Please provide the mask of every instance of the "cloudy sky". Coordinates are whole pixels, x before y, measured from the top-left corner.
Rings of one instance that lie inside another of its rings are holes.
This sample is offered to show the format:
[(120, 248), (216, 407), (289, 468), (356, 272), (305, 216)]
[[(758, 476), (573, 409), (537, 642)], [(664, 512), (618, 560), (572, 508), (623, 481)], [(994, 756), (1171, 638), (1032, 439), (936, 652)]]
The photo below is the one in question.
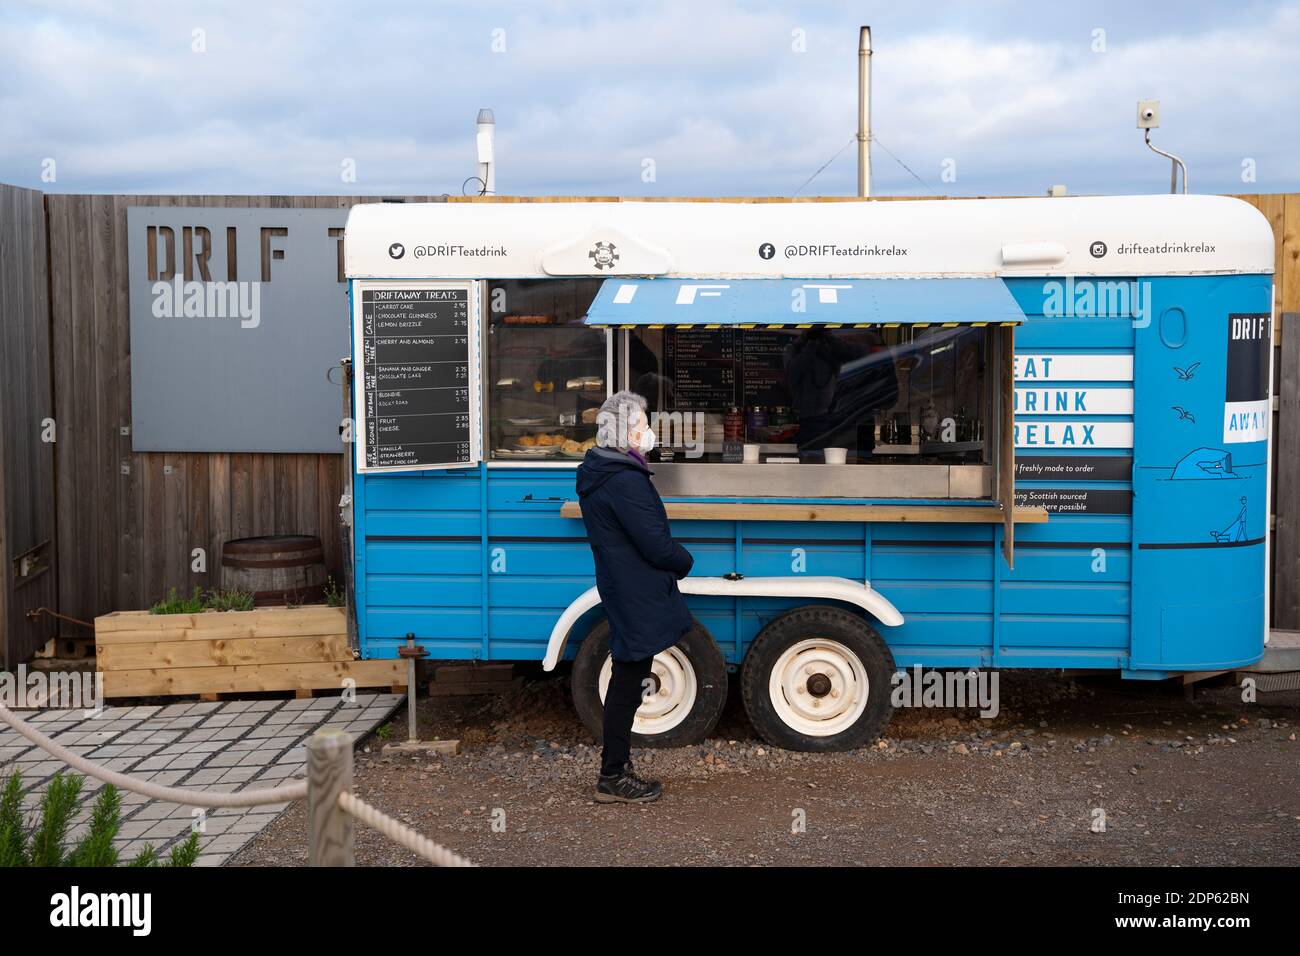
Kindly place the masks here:
[(848, 195), (855, 190), (856, 49), (859, 23), (874, 28), (874, 191), (879, 194), (1038, 194), (1058, 182), (1074, 193), (1136, 193), (1168, 190), (1168, 163), (1147, 151), (1134, 124), (1138, 98), (1160, 98), (1163, 121), (1153, 140), (1187, 160), (1193, 192), (1300, 192), (1300, 3), (1259, 0), (1050, 4), (1042, 2), (907, 4), (698, 0), (654, 2), (343, 2), (76, 0), (6, 0), (0, 8), (0, 181), (62, 192), (457, 194), (474, 171), (473, 124), (480, 106), (496, 111), (499, 192), (525, 194), (666, 195)]

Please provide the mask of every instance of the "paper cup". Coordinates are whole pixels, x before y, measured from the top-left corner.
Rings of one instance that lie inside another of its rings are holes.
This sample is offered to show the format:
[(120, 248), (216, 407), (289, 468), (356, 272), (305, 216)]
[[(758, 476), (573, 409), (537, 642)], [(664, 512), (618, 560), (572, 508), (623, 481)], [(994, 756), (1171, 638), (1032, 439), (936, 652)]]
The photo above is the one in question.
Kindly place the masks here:
[(758, 463), (760, 459), (760, 445), (756, 444), (745, 444), (743, 447), (743, 463)]
[(829, 447), (824, 449), (825, 464), (841, 465), (846, 464), (847, 456), (847, 448), (841, 447)]

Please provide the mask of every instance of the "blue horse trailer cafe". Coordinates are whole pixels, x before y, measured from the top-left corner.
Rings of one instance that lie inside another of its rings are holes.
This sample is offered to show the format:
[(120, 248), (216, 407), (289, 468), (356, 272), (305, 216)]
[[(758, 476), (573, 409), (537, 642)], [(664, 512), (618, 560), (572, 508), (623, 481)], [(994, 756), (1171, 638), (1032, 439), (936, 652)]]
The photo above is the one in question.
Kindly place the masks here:
[(571, 669), (576, 710), (595, 731), (609, 674), (608, 631), (574, 487), (574, 469), (595, 442), (598, 407), (619, 388), (644, 395), (660, 444), (649, 457), (675, 536), (696, 558), (681, 586), (697, 623), (679, 645), (659, 655), (635, 729), (641, 744), (681, 744), (707, 735), (734, 680), (758, 732), (780, 746), (809, 750), (853, 748), (878, 733), (888, 718), (890, 679), (899, 668), (1109, 668), (1136, 680), (1247, 666), (1262, 657), (1266, 638), (1273, 233), (1256, 209), (1227, 197), (1161, 196), (914, 202), (549, 202), (356, 205), (344, 239), (353, 336), (352, 605), (362, 655), (391, 659), (411, 634), (433, 660), (529, 660)]

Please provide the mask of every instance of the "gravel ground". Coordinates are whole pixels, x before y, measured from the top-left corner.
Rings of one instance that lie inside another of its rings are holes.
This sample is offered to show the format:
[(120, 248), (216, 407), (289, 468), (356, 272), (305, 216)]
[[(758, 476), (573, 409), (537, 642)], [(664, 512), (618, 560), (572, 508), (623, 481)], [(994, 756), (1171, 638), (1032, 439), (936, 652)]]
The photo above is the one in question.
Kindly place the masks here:
[[(755, 737), (734, 694), (713, 738), (695, 747), (635, 752), (638, 770), (663, 781), (666, 795), (656, 804), (635, 807), (599, 805), (590, 800), (599, 750), (572, 711), (565, 680), (538, 672), (515, 691), (493, 697), (427, 698), (419, 701), (422, 737), (460, 738), (463, 753), (448, 757), (383, 753), (377, 736), (364, 742), (356, 757), (356, 792), (365, 799), (474, 861), (487, 865), (761, 865), (770, 864), (1293, 865), (1300, 856), (1300, 692), (1260, 694), (1260, 703), (1246, 704), (1231, 685), (1200, 691), (1192, 703), (1167, 685), (1027, 672), (1002, 672), (1002, 714), (988, 721), (969, 711), (897, 711), (883, 740), (848, 754), (810, 755), (776, 750)], [(299, 801), (230, 861), (230, 865), (301, 865), (306, 859), (304, 807)], [(356, 857), (359, 865), (419, 865), (423, 862), (367, 828), (357, 828)], [(405, 738), (405, 709), (392, 718), (393, 739)], [(1106, 832), (1092, 832), (1101, 811)]]

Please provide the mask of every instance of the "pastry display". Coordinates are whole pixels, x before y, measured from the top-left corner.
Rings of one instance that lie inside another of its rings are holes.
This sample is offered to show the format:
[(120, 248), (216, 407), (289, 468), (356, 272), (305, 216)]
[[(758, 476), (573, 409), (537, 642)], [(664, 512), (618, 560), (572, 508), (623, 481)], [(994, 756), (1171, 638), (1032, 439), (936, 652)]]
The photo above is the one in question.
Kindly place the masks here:
[[(489, 339), (485, 347), (490, 381), (497, 385), (488, 392), (487, 422), (493, 458), (523, 461), (557, 457), (580, 459), (595, 442), (597, 412), (606, 394), (609, 360), (607, 333), (579, 324), (586, 303), (556, 296), (547, 284), (502, 281), (490, 291), (501, 310), (487, 317)], [(600, 281), (592, 280), (589, 290), (594, 296)]]
[(524, 448), (562, 446), (566, 440), (566, 436), (560, 433), (549, 433), (544, 432), (536, 434), (526, 434), (519, 437), (517, 444)]

